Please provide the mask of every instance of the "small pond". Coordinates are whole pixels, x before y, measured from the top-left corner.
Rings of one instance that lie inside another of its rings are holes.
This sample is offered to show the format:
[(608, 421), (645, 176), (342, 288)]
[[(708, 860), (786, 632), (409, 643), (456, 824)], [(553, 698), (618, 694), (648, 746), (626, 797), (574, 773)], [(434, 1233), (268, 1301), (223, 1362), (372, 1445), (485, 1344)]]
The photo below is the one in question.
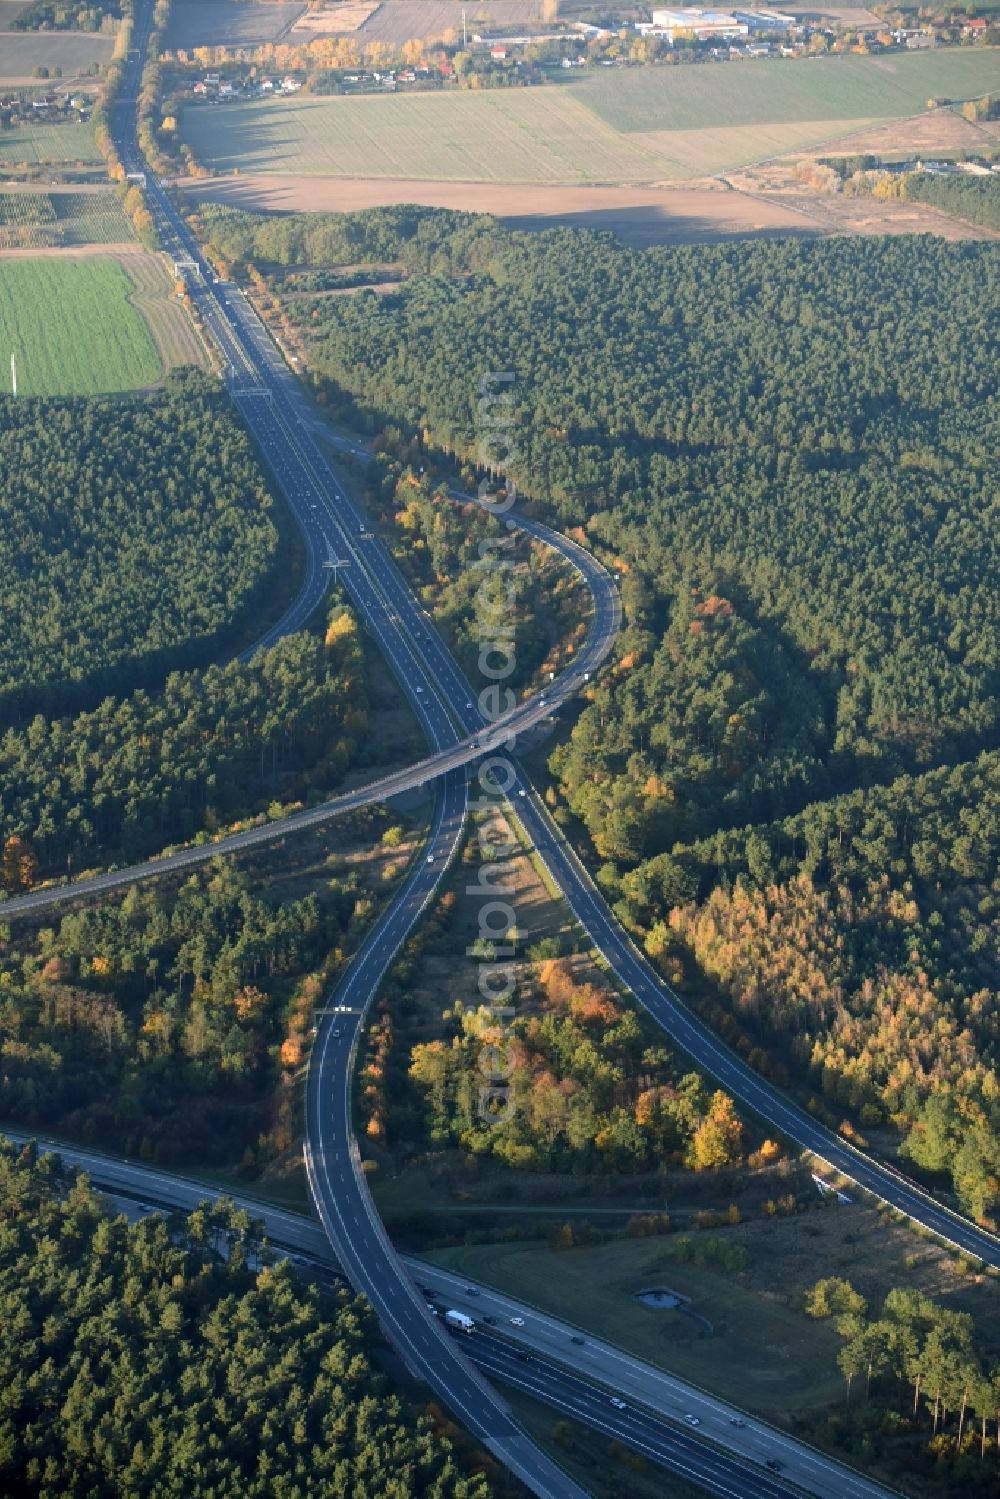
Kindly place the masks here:
[(681, 1298), (670, 1290), (663, 1288), (652, 1288), (635, 1293), (635, 1299), (645, 1305), (658, 1309), (674, 1309), (680, 1306)]

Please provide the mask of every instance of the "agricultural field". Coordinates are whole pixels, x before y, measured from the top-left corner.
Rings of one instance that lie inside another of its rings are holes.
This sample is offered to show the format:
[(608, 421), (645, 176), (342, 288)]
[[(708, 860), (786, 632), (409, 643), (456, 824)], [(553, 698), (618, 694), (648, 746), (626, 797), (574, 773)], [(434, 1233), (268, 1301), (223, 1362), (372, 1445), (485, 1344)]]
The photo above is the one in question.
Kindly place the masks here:
[(183, 130), (199, 161), (221, 172), (273, 172), (328, 176), (503, 182), (531, 182), (653, 180), (673, 175), (672, 164), (634, 139), (611, 129), (561, 87), (518, 90), (294, 100), (262, 100), (228, 105), (224, 110), (202, 105), (185, 110)]
[[(33, 82), (33, 70), (37, 67), (47, 67), (50, 75), (68, 79), (90, 73), (94, 66), (109, 63), (114, 49), (114, 36), (79, 32), (5, 32), (0, 29), (0, 84), (23, 84)], [(0, 23), (13, 18), (0, 16)], [(60, 76), (53, 73), (56, 68), (62, 69)]]
[(874, 57), (851, 56), (735, 63), (685, 68), (632, 68), (622, 77), (618, 70), (595, 69), (569, 86), (575, 97), (616, 130), (644, 137), (676, 132), (767, 128), (785, 125), (822, 123), (831, 134), (855, 121), (898, 118), (924, 110), (930, 97), (965, 100), (1000, 86), (1000, 50), (984, 48), (895, 53)]
[(0, 188), (0, 250), (19, 248), (36, 249), (131, 243), (135, 238), (135, 231), (115, 191), (111, 189), (49, 192)]
[(92, 122), (65, 122), (53, 123), (33, 121), (0, 130), (0, 170), (51, 164), (74, 163), (86, 166), (96, 165), (103, 162), (95, 142)]
[(156, 382), (163, 372), (163, 362), (145, 317), (130, 301), (135, 288), (122, 266), (109, 256), (53, 257), (0, 259), (0, 392), (10, 391), (9, 350), (17, 355), (18, 395), (91, 394), (115, 392), (145, 387)]
[(437, 39), (449, 32), (461, 35), (463, 7), (470, 31), (496, 27), (518, 27), (541, 22), (543, 18), (543, 0), (479, 0), (463, 4), (463, 0), (384, 0), (356, 32), (360, 42), (379, 41), (399, 45), (412, 38)]
[(306, 5), (295, 0), (274, 0), (274, 4), (261, 0), (242, 0), (242, 4), (230, 0), (176, 0), (171, 7), (165, 42), (167, 48), (173, 50), (205, 46), (254, 47), (282, 39), (306, 9)]
[(209, 363), (204, 345), (183, 305), (175, 296), (173, 278), (162, 256), (149, 253), (129, 253), (120, 257), (120, 263), (132, 284), (131, 304), (143, 316), (150, 331), (165, 371), (190, 364), (208, 369)]
[(968, 99), (1000, 84), (1000, 53), (992, 48), (874, 58), (852, 57), (678, 68), (599, 70), (570, 83), (534, 89), (401, 96), (247, 101), (219, 110), (205, 105), (186, 110), (183, 130), (199, 161), (219, 173), (228, 172), (445, 182), (633, 184), (676, 181), (726, 172), (790, 152), (810, 148), (925, 110), (928, 96)]

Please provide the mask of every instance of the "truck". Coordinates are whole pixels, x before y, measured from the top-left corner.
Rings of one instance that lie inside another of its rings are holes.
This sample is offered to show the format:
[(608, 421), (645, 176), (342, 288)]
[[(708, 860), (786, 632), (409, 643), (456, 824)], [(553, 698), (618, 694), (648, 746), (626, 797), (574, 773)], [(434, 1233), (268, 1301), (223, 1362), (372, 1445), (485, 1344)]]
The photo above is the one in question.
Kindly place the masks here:
[(445, 1312), (444, 1321), (447, 1327), (454, 1331), (469, 1334), (474, 1331), (475, 1323), (473, 1319), (461, 1311), (450, 1309)]

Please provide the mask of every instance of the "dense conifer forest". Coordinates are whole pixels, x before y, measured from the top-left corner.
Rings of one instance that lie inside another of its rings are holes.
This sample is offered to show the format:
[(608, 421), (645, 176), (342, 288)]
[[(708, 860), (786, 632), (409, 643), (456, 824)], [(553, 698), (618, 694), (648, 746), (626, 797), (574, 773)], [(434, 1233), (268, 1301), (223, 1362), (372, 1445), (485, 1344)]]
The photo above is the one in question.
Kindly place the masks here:
[[(585, 832), (601, 883), (656, 962), (741, 1050), (856, 1131), (890, 1124), (914, 1164), (985, 1219), (1000, 1207), (997, 953), (1000, 946), (997, 773), (1000, 701), (998, 424), (993, 327), (1000, 263), (995, 245), (919, 238), (788, 241), (632, 252), (608, 236), (559, 231), (519, 236), (486, 219), (400, 208), (343, 218), (261, 220), (226, 210), (205, 210), (208, 232), (226, 259), (257, 261), (307, 345), (321, 398), (373, 432), (394, 423), (416, 469), (483, 460), (479, 381), (486, 371), (512, 371), (504, 466), (521, 491), (615, 564), (621, 575), (627, 620), (617, 659), (567, 725), (549, 761), (556, 814)], [(324, 264), (392, 263), (406, 274), (396, 290), (289, 298), (296, 263)]]
[(219, 830), (229, 821), (335, 783), (356, 757), (367, 727), (367, 697), (359, 636), (353, 616), (335, 604), (325, 641), (306, 632), (289, 636), (251, 660), (169, 675), (159, 693), (142, 689), (122, 699), (110, 697), (78, 717), (47, 719), (40, 714), (0, 735), (0, 888), (13, 892), (30, 886), (37, 878), (147, 858), (172, 843)]
[(486, 1499), (491, 1487), (427, 1414), (419, 1414), (390, 1392), (372, 1357), (378, 1333), (366, 1304), (343, 1293), (331, 1296), (299, 1284), (287, 1262), (261, 1263), (261, 1236), (246, 1214), (224, 1204), (167, 1220), (160, 1215), (129, 1225), (79, 1177), (61, 1171), (57, 1158), (0, 1142), (0, 1486), (5, 1494), (243, 1494), (249, 1499), (363, 1493), (394, 1499)]
[(259, 606), (277, 561), (278, 535), (270, 517), (271, 499), (250, 445), (222, 390), (206, 378), (189, 372), (172, 376), (162, 392), (125, 400), (52, 398), (1, 402), (0, 459), (0, 709), (6, 724), (31, 711), (57, 712), (95, 702), (101, 693), (160, 685), (167, 670), (204, 661), (227, 641), (252, 606)]

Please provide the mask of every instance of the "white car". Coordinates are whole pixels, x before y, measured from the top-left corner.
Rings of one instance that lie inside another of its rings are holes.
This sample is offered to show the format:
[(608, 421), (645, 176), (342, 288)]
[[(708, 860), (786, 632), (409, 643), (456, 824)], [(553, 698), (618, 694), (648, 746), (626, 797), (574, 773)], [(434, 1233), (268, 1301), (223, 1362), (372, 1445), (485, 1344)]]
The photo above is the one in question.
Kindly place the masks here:
[(619, 1397), (611, 1397), (610, 1403), (611, 1403), (613, 1407), (619, 1410), (626, 1410), (627, 1408), (626, 1402)]
[(514, 1316), (509, 1319), (512, 1326), (523, 1327), (525, 1324), (525, 1318), (518, 1316)]
[(426, 858), (427, 864), (433, 864), (434, 860), (433, 854), (429, 854)]
[(684, 1421), (692, 1427), (696, 1427), (700, 1426), (701, 1422), (700, 1418), (688, 1412), (684, 1417)]

